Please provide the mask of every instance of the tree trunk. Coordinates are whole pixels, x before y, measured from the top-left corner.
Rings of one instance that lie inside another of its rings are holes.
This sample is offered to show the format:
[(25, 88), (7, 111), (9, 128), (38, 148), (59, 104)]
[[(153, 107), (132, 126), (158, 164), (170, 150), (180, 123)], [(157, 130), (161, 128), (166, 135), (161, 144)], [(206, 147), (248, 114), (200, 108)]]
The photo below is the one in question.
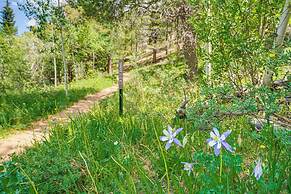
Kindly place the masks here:
[(112, 73), (112, 59), (111, 55), (109, 55), (108, 60), (108, 74), (111, 75), (112, 75), (113, 71)]
[(62, 25), (61, 30), (61, 34), (62, 50), (62, 57), (63, 61), (64, 75), (64, 87), (66, 96), (68, 96), (68, 90), (67, 75), (67, 68), (65, 56), (64, 43), (63, 27)]
[(5, 93), (5, 85), (4, 81), (5, 75), (5, 70), (4, 61), (0, 58), (1, 69), (0, 70), (0, 98), (2, 94)]
[[(64, 41), (63, 28), (64, 28), (62, 24), (61, 26), (61, 36), (62, 52), (63, 65), (64, 69), (64, 87), (66, 96), (68, 96), (68, 92), (67, 77), (67, 68), (65, 56)], [(58, 0), (58, 6), (60, 6), (60, 0)]]
[(284, 38), (288, 24), (290, 16), (291, 10), (291, 0), (286, 0), (286, 1), (282, 14), (280, 18), (280, 21), (277, 30), (277, 36), (275, 42), (276, 45), (279, 46), (283, 44)]
[(56, 54), (55, 50), (56, 52), (55, 45), (55, 38), (54, 27), (52, 28), (53, 42), (53, 57), (54, 71), (54, 84), (56, 88), (57, 86), (57, 69), (56, 58)]
[[(291, 0), (286, 0), (282, 15), (281, 15), (279, 24), (277, 30), (277, 36), (275, 40), (275, 44), (276, 46), (280, 46), (283, 44), (284, 38), (288, 24), (290, 16), (291, 8)], [(263, 76), (263, 82), (262, 84), (269, 87), (272, 85), (273, 81), (273, 75), (274, 73), (268, 69), (266, 69)]]
[[(207, 58), (205, 66), (205, 72), (207, 76), (208, 79), (211, 80), (211, 78), (212, 64), (210, 62), (210, 58), (212, 51), (212, 45), (210, 41), (211, 40), (207, 40), (209, 41), (206, 45), (207, 54)], [(212, 2), (208, 1), (208, 4), (207, 15), (209, 19), (211, 16), (211, 3)]]
[(188, 65), (188, 77), (191, 81), (193, 79), (194, 75), (196, 75), (198, 71), (198, 60), (196, 52), (196, 35), (189, 26), (187, 25), (188, 27), (185, 28), (188, 29), (184, 31), (183, 44), (183, 52), (186, 62), (187, 67)]
[(205, 68), (205, 72), (208, 78), (209, 78), (211, 77), (212, 65), (209, 60), (210, 56), (212, 52), (212, 46), (211, 42), (208, 42), (206, 45), (207, 52), (208, 58), (206, 61)]
[(56, 58), (55, 55), (53, 59), (54, 67), (54, 84), (56, 88), (57, 86), (57, 67), (56, 62)]
[(197, 39), (197, 37), (195, 32), (191, 25), (191, 24), (188, 23), (188, 19), (190, 18), (192, 14), (192, 10), (191, 6), (188, 5), (187, 1), (183, 0), (179, 8), (179, 12), (180, 24), (182, 29), (183, 35), (182, 33), (183, 47), (183, 51), (184, 57), (186, 61), (186, 65), (188, 66), (188, 80), (192, 80), (194, 76), (198, 73), (198, 59), (196, 51), (197, 47), (196, 37)]
[(179, 42), (180, 38), (179, 33), (179, 19), (177, 19), (176, 26), (176, 45), (177, 49), (176, 47), (178, 54), (180, 51), (180, 47)]

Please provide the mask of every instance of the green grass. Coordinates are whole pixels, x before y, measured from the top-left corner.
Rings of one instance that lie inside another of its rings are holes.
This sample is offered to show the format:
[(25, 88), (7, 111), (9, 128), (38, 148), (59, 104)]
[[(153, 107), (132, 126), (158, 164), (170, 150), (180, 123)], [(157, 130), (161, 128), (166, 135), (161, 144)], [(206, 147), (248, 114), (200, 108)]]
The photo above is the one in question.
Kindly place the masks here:
[(45, 118), (49, 115), (53, 114), (62, 110), (71, 105), (75, 102), (83, 98), (87, 95), (101, 90), (112, 85), (113, 81), (109, 78), (107, 78), (101, 75), (97, 75), (93, 77), (83, 80), (79, 80), (70, 84), (69, 89), (69, 94), (66, 98), (63, 85), (58, 86), (57, 88), (51, 87), (44, 89), (36, 88), (28, 90), (21, 92), (9, 92), (4, 96), (0, 100), (0, 138), (16, 130), (22, 129), (28, 127), (30, 123), (41, 118)]
[[(203, 130), (196, 129), (195, 122), (190, 120), (179, 120), (174, 118), (176, 109), (184, 98), (182, 89), (186, 87), (191, 98), (190, 107), (199, 97), (198, 86), (186, 84), (181, 73), (184, 69), (180, 66), (164, 65), (158, 68), (140, 70), (132, 83), (125, 88), (125, 112), (123, 118), (118, 115), (118, 95), (103, 101), (90, 113), (75, 119), (66, 127), (58, 126), (54, 128), (50, 139), (41, 144), (37, 144), (23, 155), (14, 157), (12, 161), (3, 165), (0, 171), (0, 192), (12, 193), (16, 192), (27, 193), (78, 193), (167, 193), (290, 193), (290, 146), (285, 138), (291, 135), (284, 130), (279, 131), (267, 126), (259, 133), (252, 129), (246, 117), (226, 118), (216, 125), (221, 131), (232, 130), (231, 135), (227, 138), (227, 142), (236, 149), (232, 154), (223, 149), (222, 162), (222, 174), (220, 178), (220, 157), (216, 157), (213, 153), (213, 149), (206, 145), (206, 141), (210, 136), (206, 124)], [(188, 140), (184, 148), (173, 146), (166, 152), (164, 143), (159, 140), (163, 130), (167, 128), (167, 124), (177, 128), (182, 126), (184, 130), (176, 137), (180, 140)], [(263, 175), (258, 182), (253, 175), (254, 161), (260, 157), (263, 162)], [(193, 171), (190, 176), (184, 171), (181, 162), (191, 162), (195, 163)]]

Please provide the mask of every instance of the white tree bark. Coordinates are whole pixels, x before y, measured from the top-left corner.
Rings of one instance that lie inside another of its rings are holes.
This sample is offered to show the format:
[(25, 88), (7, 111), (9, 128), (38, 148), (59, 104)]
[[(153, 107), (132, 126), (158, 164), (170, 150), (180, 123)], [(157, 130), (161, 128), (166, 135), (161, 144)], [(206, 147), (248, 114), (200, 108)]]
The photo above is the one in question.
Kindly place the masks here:
[[(280, 20), (277, 30), (277, 36), (274, 43), (276, 45), (274, 46), (279, 46), (283, 44), (284, 38), (288, 24), (290, 16), (291, 8), (291, 0), (286, 0), (286, 1)], [(263, 76), (263, 80), (262, 85), (267, 86), (271, 86), (273, 82), (273, 72), (267, 69), (266, 69)]]
[(56, 62), (56, 58), (55, 55), (53, 59), (54, 67), (54, 82), (56, 88), (57, 86), (57, 67)]
[(53, 57), (54, 71), (54, 83), (56, 88), (57, 86), (57, 69), (56, 58), (56, 54), (55, 50), (56, 52), (55, 45), (55, 38), (54, 27), (52, 27), (53, 44)]
[(79, 80), (79, 65), (78, 64), (75, 60), (75, 56), (76, 55), (72, 54), (73, 61), (75, 72), (75, 80)]
[(276, 46), (279, 46), (283, 44), (284, 38), (288, 24), (290, 18), (291, 8), (291, 0), (286, 0), (286, 2), (283, 11), (282, 15), (281, 15), (279, 24), (277, 30), (277, 36), (275, 42)]
[[(61, 29), (61, 35), (62, 51), (63, 64), (64, 68), (64, 87), (66, 96), (68, 96), (68, 90), (67, 75), (67, 69), (65, 56), (64, 41), (63, 28), (64, 28), (62, 24)], [(60, 6), (60, 0), (58, 0), (58, 6)]]
[[(205, 68), (205, 72), (208, 78), (210, 78), (211, 77), (212, 65), (209, 61), (209, 59), (206, 60)], [(211, 42), (208, 42), (206, 45), (207, 55), (208, 53), (208, 58), (209, 58), (212, 52), (212, 46)], [(211, 5), (210, 1), (208, 1), (208, 5), (207, 14), (208, 17), (211, 17)]]
[(62, 50), (63, 65), (64, 67), (64, 87), (66, 96), (68, 96), (68, 90), (67, 75), (67, 69), (65, 55), (64, 42), (63, 27), (62, 25), (61, 30), (61, 34)]
[[(209, 61), (210, 60), (206, 60), (205, 68), (205, 72), (207, 76), (208, 77), (210, 78), (211, 77), (212, 65)], [(212, 46), (211, 42), (208, 42), (206, 45), (207, 52), (208, 56), (210, 56), (212, 52)]]

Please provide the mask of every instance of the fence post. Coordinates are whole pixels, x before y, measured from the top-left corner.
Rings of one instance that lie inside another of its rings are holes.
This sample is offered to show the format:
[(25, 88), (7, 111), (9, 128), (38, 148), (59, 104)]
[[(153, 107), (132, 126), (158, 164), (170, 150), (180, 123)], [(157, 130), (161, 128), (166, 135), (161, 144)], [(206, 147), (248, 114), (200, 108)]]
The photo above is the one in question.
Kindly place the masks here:
[(157, 49), (155, 48), (153, 48), (153, 63), (156, 63), (157, 61)]
[(124, 60), (122, 59), (120, 59), (118, 65), (118, 71), (119, 79), (118, 83), (119, 89), (119, 114), (122, 115), (123, 115), (123, 68)]

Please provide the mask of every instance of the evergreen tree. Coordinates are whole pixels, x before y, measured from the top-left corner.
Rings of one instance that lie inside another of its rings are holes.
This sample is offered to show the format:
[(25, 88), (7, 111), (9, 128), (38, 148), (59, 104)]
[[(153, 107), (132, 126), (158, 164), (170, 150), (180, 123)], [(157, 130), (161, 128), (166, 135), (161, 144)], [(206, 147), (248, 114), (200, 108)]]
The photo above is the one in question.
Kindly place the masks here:
[(7, 0), (5, 6), (1, 12), (1, 19), (0, 23), (1, 25), (1, 29), (5, 34), (10, 35), (15, 35), (17, 31), (16, 27), (15, 26), (15, 22), (13, 10), (10, 6), (9, 1)]

